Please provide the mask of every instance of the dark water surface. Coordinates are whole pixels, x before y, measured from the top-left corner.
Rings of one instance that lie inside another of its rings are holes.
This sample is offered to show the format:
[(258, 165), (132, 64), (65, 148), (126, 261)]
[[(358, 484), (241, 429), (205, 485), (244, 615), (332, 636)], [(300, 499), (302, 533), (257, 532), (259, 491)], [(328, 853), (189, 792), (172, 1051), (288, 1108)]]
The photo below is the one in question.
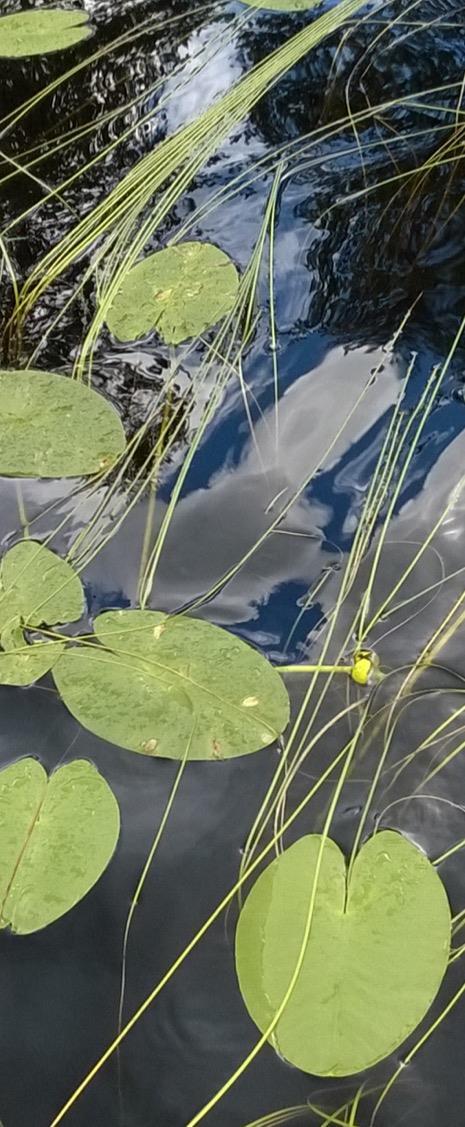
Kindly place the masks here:
[[(377, 376), (310, 487), (293, 506), (281, 527), (200, 614), (251, 642), (276, 663), (298, 661), (309, 651), (317, 624), (333, 605), (339, 567), (348, 552), (395, 398), (415, 353), (407, 401), (413, 405), (433, 367), (447, 356), (464, 311), (465, 167), (458, 161), (439, 165), (420, 186), (388, 183), (391, 176), (420, 164), (452, 134), (431, 132), (445, 123), (444, 108), (461, 106), (457, 89), (422, 97), (422, 106), (383, 113), (355, 138), (350, 130), (307, 151), (303, 135), (344, 116), (348, 96), (353, 109), (461, 81), (465, 68), (464, 8), (445, 0), (379, 8), (336, 49), (340, 36), (311, 52), (232, 133), (151, 242), (161, 246), (216, 191), (288, 139), (298, 146), (279, 193), (275, 247), (275, 280), (280, 402), (276, 444), (267, 280), (260, 293), (263, 310), (244, 368), (254, 396), (252, 437), (238, 384), (231, 382), (194, 460), (168, 535), (150, 605), (171, 612), (196, 600), (242, 557), (270, 523), (270, 507), (278, 495), (291, 496), (325, 453), (375, 369)], [(123, 931), (134, 888), (170, 792), (176, 767), (117, 749), (80, 728), (57, 697), (50, 680), (28, 689), (0, 688), (2, 762), (34, 754), (50, 769), (66, 757), (89, 757), (107, 778), (122, 808), (122, 832), (118, 850), (105, 875), (81, 905), (44, 931), (22, 938), (0, 933), (0, 1115), (5, 1127), (44, 1127), (116, 1033)], [(146, 91), (161, 76), (178, 96), (66, 193), (66, 203), (82, 217), (143, 154), (212, 101), (310, 17), (249, 11), (239, 4), (214, 4), (205, 12), (186, 2), (86, 2), (99, 48), (151, 16), (183, 18), (93, 63), (0, 138), (0, 150), (11, 158)], [(183, 1127), (226, 1079), (258, 1038), (239, 995), (234, 968), (234, 912), (214, 926), (125, 1042), (121, 1052), (122, 1108), (113, 1058), (65, 1119), (73, 1127)], [(130, 1016), (236, 879), (243, 844), (278, 760), (276, 748), (234, 762), (188, 766), (133, 924), (129, 945), (125, 1014)], [(464, 352), (457, 349), (404, 484), (377, 581), (381, 595), (438, 518), (465, 463)], [(379, 1127), (462, 1127), (465, 1006), (458, 1006), (402, 1076), (375, 1120)], [(289, 1067), (268, 1046), (206, 1121), (214, 1127), (241, 1127), (273, 1109), (311, 1100), (334, 1109), (357, 1090), (360, 1078), (322, 1082)], [(405, 802), (423, 777), (417, 766), (400, 778), (374, 813), (436, 856), (464, 836), (464, 811), (445, 802), (463, 802), (464, 774), (458, 756), (445, 777), (431, 783), (426, 800)], [(103, 333), (94, 358), (95, 384), (115, 402), (130, 434), (138, 427), (167, 376), (171, 356), (155, 335), (125, 346)], [(45, 189), (23, 175), (1, 184), (0, 216), (15, 270), (20, 279), (76, 220), (57, 198), (35, 211)], [(144, 497), (84, 572), (89, 620), (102, 608), (134, 606), (148, 499)], [(42, 299), (29, 324), (21, 364), (36, 349), (36, 366), (69, 374), (96, 298), (90, 285), (64, 314), (58, 330), (45, 335), (78, 276), (75, 267)], [(191, 233), (221, 246), (243, 270), (258, 233), (273, 177), (265, 171), (230, 200), (195, 221)], [(413, 619), (401, 613), (378, 626), (379, 652), (387, 669), (413, 660), (461, 586), (461, 576), (442, 599), (422, 596)], [(66, 55), (2, 64), (0, 94), (2, 118), (90, 50), (89, 42)], [(141, 114), (157, 108), (159, 93), (40, 166), (40, 179), (54, 188)], [(412, 595), (463, 565), (465, 503), (458, 501), (416, 580)], [(45, 536), (76, 506), (69, 482), (23, 482), (24, 505), (36, 535)], [(456, 709), (465, 663), (459, 641), (451, 639), (434, 700), (437, 725)], [(408, 753), (431, 728), (431, 699), (420, 696), (395, 728), (394, 761)], [(332, 835), (349, 848), (366, 791), (362, 769), (351, 781)], [(208, 389), (195, 396), (201, 350), (181, 358), (177, 392), (192, 402), (192, 432)], [(0, 534), (5, 547), (21, 534), (15, 481), (2, 480)], [(160, 484), (154, 527), (159, 527), (187, 446), (182, 435)], [(464, 862), (460, 852), (441, 869), (455, 912), (465, 904)], [(84, 493), (82, 505), (52, 545), (63, 554), (92, 514), (95, 501)], [(328, 790), (298, 823), (297, 833), (320, 828)], [(336, 731), (311, 766), (312, 775), (343, 742)], [(392, 1072), (392, 1060), (368, 1074), (368, 1087), (384, 1083)], [(400, 21), (372, 50), (369, 44), (383, 29), (374, 19)], [(399, 344), (387, 346), (412, 303), (413, 311)], [(307, 594), (328, 570), (329, 579), (306, 610)], [(292, 801), (302, 798), (309, 780), (302, 774), (293, 786)], [(345, 703), (337, 687), (327, 699), (328, 714)], [(2, 0), (1, 15), (36, 5)], [(368, 1127), (373, 1101), (358, 1111), (358, 1127)], [(381, 180), (387, 182), (358, 200), (346, 198)], [(5, 278), (0, 296), (7, 311), (11, 297)], [(185, 82), (200, 56), (206, 65)], [(427, 26), (405, 26), (401, 13)], [(362, 577), (353, 594), (354, 605), (364, 589)], [(460, 959), (450, 977), (461, 983)], [(301, 1124), (318, 1122), (307, 1112)]]

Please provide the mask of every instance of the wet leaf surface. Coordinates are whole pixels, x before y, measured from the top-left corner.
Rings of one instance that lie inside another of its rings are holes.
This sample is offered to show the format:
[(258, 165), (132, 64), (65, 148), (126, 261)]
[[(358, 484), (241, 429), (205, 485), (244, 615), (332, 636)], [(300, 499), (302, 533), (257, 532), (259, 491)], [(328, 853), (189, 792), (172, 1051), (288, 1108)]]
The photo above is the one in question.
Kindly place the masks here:
[[(325, 841), (310, 933), (299, 978), (271, 1039), (279, 1054), (305, 1072), (325, 1076), (344, 1076), (362, 1071), (392, 1053), (420, 1023), (434, 999), (446, 970), (450, 944), (451, 919), (447, 897), (439, 876), (426, 856), (398, 833), (383, 830), (364, 845), (355, 861), (348, 886), (345, 857), (331, 839)], [(299, 958), (307, 921), (321, 838), (310, 834), (291, 846), (259, 876), (245, 903), (239, 919), (236, 937), (236, 964), (241, 992), (250, 1014), (263, 1033), (270, 1024), (284, 998)]]
[(84, 11), (53, 9), (20, 12), (0, 17), (0, 56), (12, 58), (46, 54), (57, 51), (61, 51), (89, 37), (91, 33), (88, 22), (88, 14)]
[(28, 758), (12, 764), (0, 773), (0, 881), (1, 927), (9, 927), (18, 934), (28, 934), (46, 926), (68, 911), (85, 896), (105, 870), (114, 852), (119, 835), (120, 821), (118, 804), (109, 786), (93, 765), (85, 760), (76, 760), (47, 776), (43, 767), (34, 759)]
[(81, 724), (105, 739), (134, 751), (175, 759), (182, 758), (193, 729), (189, 758), (219, 760), (250, 753), (271, 744), (283, 730), (289, 719), (289, 701), (282, 679), (262, 655), (223, 629), (201, 621), (183, 616), (169, 618), (157, 611), (111, 611), (99, 615), (94, 624), (96, 636), (105, 648), (75, 647), (66, 651), (54, 667), (53, 676), (64, 702)]
[(98, 393), (76, 381), (53, 373), (33, 370), (9, 371), (1, 370), (0, 375), (0, 474), (6, 476), (67, 477), (95, 474), (111, 467), (125, 448), (125, 436), (119, 416), (112, 406)]
[(153, 329), (157, 330), (166, 343), (176, 344), (198, 335), (211, 327), (233, 307), (237, 294), (239, 280), (235, 266), (223, 252), (213, 245), (194, 242), (187, 242), (159, 251), (136, 264), (126, 277), (108, 313), (107, 322), (111, 331), (119, 340), (126, 341), (137, 339)]
[(20, 542), (7, 552), (0, 565), (0, 684), (30, 685), (48, 672), (63, 650), (65, 643), (45, 640), (28, 645), (23, 630), (45, 625), (54, 625), (80, 620), (84, 609), (84, 593), (79, 577), (67, 562), (36, 541), (28, 540)]

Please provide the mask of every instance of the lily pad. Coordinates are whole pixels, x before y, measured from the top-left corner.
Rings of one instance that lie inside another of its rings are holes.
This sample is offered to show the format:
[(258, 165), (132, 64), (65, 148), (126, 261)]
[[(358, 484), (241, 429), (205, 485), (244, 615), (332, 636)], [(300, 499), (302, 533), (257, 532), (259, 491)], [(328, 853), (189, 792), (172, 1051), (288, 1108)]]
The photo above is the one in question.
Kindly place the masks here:
[(66, 49), (87, 38), (91, 33), (88, 22), (88, 14), (83, 11), (56, 9), (43, 10), (39, 9), (6, 15), (0, 18), (0, 56), (12, 58), (46, 54)]
[(0, 927), (8, 927), (18, 934), (30, 934), (48, 925), (68, 911), (87, 894), (103, 873), (113, 855), (119, 835), (120, 821), (118, 804), (109, 786), (93, 765), (85, 760), (76, 760), (47, 776), (45, 769), (34, 759), (27, 757), (0, 771)]
[(31, 628), (45, 624), (54, 624), (77, 621), (82, 615), (84, 608), (84, 594), (81, 580), (70, 564), (41, 543), (33, 540), (23, 540), (12, 547), (3, 557), (0, 567), (0, 630), (5, 617), (13, 608)]
[[(425, 855), (397, 832), (382, 831), (366, 843), (355, 860), (349, 884), (344, 856), (332, 839), (324, 843), (313, 918), (303, 964), (294, 989), (270, 1039), (276, 1050), (290, 1063), (308, 1073), (324, 1076), (346, 1076), (366, 1069), (391, 1054), (420, 1023), (436, 995), (446, 970), (450, 945), (451, 919), (447, 897), (439, 876)], [(262, 873), (251, 890), (240, 915), (236, 935), (236, 965), (241, 992), (250, 1015), (263, 1033), (269, 1027), (285, 996), (297, 964), (305, 931), (321, 839), (317, 834), (299, 839)]]
[(251, 753), (272, 743), (284, 729), (289, 719), (289, 700), (282, 679), (265, 658), (249, 646), (219, 627), (186, 616), (168, 617), (158, 611), (106, 611), (95, 620), (95, 633), (102, 646), (78, 646), (66, 650), (54, 667), (53, 676), (65, 704), (82, 725), (102, 738), (133, 751), (181, 760), (190, 739), (189, 758), (219, 760)]
[(6, 476), (71, 477), (98, 473), (112, 466), (125, 449), (125, 436), (119, 415), (105, 398), (86, 386), (65, 376), (33, 370), (4, 371), (0, 372), (0, 474)]
[(129, 271), (113, 301), (107, 316), (108, 327), (117, 339), (123, 341), (135, 340), (155, 328), (166, 343), (175, 344), (197, 336), (212, 326), (233, 308), (237, 295), (239, 280), (236, 268), (226, 254), (211, 244), (196, 242), (185, 242), (154, 253), (137, 264)]
[(35, 683), (51, 670), (55, 662), (64, 651), (66, 643), (53, 640), (41, 640), (33, 644), (28, 644), (24, 635), (24, 631), (17, 620), (5, 627), (0, 637), (0, 684), (19, 686), (26, 686)]
[(3, 556), (0, 567), (0, 684), (29, 685), (47, 673), (63, 651), (65, 643), (44, 640), (28, 645), (24, 633), (24, 628), (33, 629), (42, 625), (54, 625), (80, 620), (84, 609), (84, 593), (79, 577), (67, 562), (36, 541), (20, 541)]

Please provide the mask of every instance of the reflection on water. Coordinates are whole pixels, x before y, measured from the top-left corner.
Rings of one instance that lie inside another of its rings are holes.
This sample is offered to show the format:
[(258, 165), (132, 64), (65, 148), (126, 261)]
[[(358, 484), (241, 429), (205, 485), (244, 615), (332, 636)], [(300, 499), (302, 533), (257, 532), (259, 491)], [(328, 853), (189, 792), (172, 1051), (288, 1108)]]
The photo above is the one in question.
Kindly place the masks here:
[[(251, 434), (239, 415), (224, 404), (225, 423), (220, 413), (207, 444), (207, 457), (200, 453), (206, 477), (180, 500), (170, 527), (153, 588), (152, 605), (170, 611), (190, 603), (209, 590), (243, 558), (274, 523), (282, 510), (290, 505), (287, 515), (204, 612), (219, 624), (260, 623), (262, 615), (276, 625), (273, 631), (264, 630), (270, 646), (278, 654), (292, 625), (296, 587), (302, 590), (319, 577), (322, 568), (338, 560), (339, 550), (325, 540), (325, 530), (333, 524), (334, 512), (327, 502), (328, 488), (319, 491), (317, 474), (334, 475), (350, 451), (374, 432), (398, 393), (397, 364), (386, 356), (384, 370), (375, 381), (370, 378), (382, 355), (374, 350), (345, 350), (332, 347), (314, 370), (297, 375), (280, 399), (276, 416), (274, 404), (258, 419)], [(147, 503), (143, 503), (128, 517), (120, 533), (89, 568), (88, 575), (104, 605), (108, 605), (107, 591), (118, 591), (125, 600), (136, 601), (139, 558), (134, 546), (142, 543)], [(208, 442), (215, 443), (215, 428), (219, 428), (226, 462), (211, 473), (208, 454)], [(155, 523), (162, 522), (165, 506), (159, 502)], [(305, 490), (305, 483), (315, 475), (316, 481)], [(290, 600), (282, 589), (290, 584)], [(270, 616), (267, 611), (270, 601), (275, 603)]]

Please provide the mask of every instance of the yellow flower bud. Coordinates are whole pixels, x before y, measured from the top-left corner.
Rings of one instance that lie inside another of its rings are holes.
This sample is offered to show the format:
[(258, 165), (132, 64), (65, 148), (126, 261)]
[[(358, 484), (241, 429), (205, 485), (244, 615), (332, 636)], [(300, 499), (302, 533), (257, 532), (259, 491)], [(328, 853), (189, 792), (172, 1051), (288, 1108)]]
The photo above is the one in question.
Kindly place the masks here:
[(372, 674), (378, 667), (378, 660), (373, 652), (368, 650), (363, 650), (354, 654), (353, 662), (351, 670), (351, 677), (354, 682), (360, 685), (368, 685)]

